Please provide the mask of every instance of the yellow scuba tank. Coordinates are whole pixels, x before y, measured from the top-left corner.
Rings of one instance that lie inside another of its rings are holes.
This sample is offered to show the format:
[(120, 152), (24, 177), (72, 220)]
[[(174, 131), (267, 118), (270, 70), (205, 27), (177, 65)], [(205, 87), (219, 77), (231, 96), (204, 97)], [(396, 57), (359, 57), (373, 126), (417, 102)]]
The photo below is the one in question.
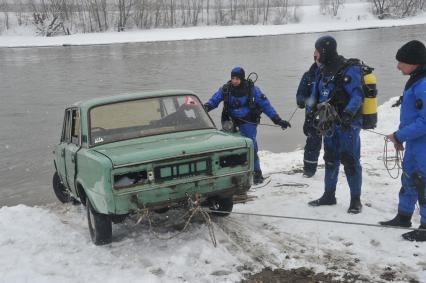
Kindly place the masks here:
[(362, 108), (363, 122), (362, 129), (374, 129), (377, 125), (378, 116), (377, 111), (377, 79), (375, 75), (371, 72), (364, 74), (363, 79), (364, 100)]

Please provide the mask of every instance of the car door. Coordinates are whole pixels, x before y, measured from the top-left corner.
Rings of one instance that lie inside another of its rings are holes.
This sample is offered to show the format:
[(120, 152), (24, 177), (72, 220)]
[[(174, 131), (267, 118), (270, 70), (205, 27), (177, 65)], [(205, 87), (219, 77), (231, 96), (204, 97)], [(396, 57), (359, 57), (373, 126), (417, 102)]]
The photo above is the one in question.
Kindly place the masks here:
[(71, 111), (70, 109), (66, 109), (64, 115), (61, 137), (60, 142), (55, 148), (54, 155), (55, 153), (55, 163), (57, 172), (64, 186), (69, 187), (67, 181), (67, 175), (65, 163), (65, 149), (67, 146), (69, 142), (70, 115)]
[(75, 186), (75, 182), (77, 169), (77, 152), (80, 148), (81, 141), (80, 136), (81, 138), (80, 114), (78, 108), (70, 108), (69, 118), (68, 137), (69, 137), (67, 145), (64, 152), (65, 156), (64, 158), (65, 162), (65, 166), (67, 177), (67, 182), (70, 189), (76, 194)]

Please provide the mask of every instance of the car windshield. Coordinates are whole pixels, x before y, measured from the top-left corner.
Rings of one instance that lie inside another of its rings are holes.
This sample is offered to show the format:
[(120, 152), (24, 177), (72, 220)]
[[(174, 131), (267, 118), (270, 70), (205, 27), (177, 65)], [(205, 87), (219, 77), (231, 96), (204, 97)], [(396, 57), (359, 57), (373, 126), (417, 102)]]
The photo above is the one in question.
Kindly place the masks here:
[(148, 136), (177, 132), (211, 128), (215, 128), (213, 123), (203, 108), (201, 103), (197, 97), (192, 95), (184, 95), (180, 96), (173, 96), (149, 98), (115, 103), (95, 107), (90, 110), (90, 141), (91, 145), (95, 145)]

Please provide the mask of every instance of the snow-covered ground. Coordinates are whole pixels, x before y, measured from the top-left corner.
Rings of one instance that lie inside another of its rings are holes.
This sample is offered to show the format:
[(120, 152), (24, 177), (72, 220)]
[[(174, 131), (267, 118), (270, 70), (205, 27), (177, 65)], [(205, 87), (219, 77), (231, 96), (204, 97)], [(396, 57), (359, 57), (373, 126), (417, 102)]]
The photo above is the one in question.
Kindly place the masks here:
[[(426, 243), (414, 243), (405, 241), (399, 236), (405, 230), (271, 218), (234, 214), (224, 218), (213, 218), (214, 229), (218, 245), (214, 248), (209, 238), (207, 225), (201, 221), (194, 221), (185, 232), (169, 240), (158, 239), (158, 234), (150, 233), (146, 223), (135, 226), (135, 219), (127, 220), (124, 224), (114, 225), (112, 245), (95, 246), (91, 243), (83, 206), (51, 204), (43, 207), (28, 207), (23, 205), (0, 208), (0, 282), (237, 282), (249, 273), (257, 272), (264, 267), (281, 268), (307, 267), (319, 272), (332, 272), (343, 275), (347, 272), (359, 275), (368, 282), (381, 282), (381, 277), (394, 278), (394, 282), (408, 282), (411, 278), (426, 283)], [(374, 224), (381, 220), (392, 218), (396, 212), (400, 181), (392, 179), (388, 176), (381, 159), (384, 141), (382, 137), (370, 132), (362, 131), (363, 198), (363, 213), (356, 215), (346, 213), (349, 203), (349, 191), (344, 174), (341, 169), (337, 194), (338, 204), (330, 207), (308, 207), (307, 202), (322, 195), (324, 170), (320, 169), (316, 176), (307, 180), (299, 174), (292, 174), (291, 170), (300, 169), (302, 165), (302, 151), (276, 154), (261, 151), (260, 156), (265, 175), (270, 174), (271, 181), (268, 185), (250, 193), (255, 199), (245, 204), (234, 205), (234, 212), (243, 212), (369, 223)], [(396, 98), (379, 107), (378, 132), (389, 133), (397, 129), (399, 110), (390, 106)], [(164, 226), (175, 218), (172, 211), (169, 219), (163, 215), (154, 229), (162, 237), (173, 235), (176, 231)], [(419, 216), (416, 210), (413, 221), (415, 226), (419, 225)], [(391, 147), (388, 154), (395, 153)], [(280, 174), (270, 173), (286, 171)]]
[(83, 34), (76, 34), (69, 36), (47, 37), (40, 37), (29, 35), (34, 33), (34, 30), (28, 29), (23, 29), (10, 30), (7, 34), (0, 36), (0, 47), (56, 46), (69, 45), (85, 45), (119, 43), (164, 41), (181, 40), (206, 39), (236, 37), (270, 35), (333, 31), (409, 25), (426, 24), (426, 13), (414, 17), (403, 19), (380, 20), (373, 16), (370, 11), (370, 4), (364, 3), (349, 3), (344, 5), (339, 11), (338, 16), (333, 18), (328, 15), (321, 15), (319, 12), (319, 6), (317, 5), (299, 7), (298, 14), (300, 19), (300, 23), (292, 23), (284, 25), (262, 25), (240, 26), (207, 26), (167, 29), (157, 29), (120, 32), (114, 32)]

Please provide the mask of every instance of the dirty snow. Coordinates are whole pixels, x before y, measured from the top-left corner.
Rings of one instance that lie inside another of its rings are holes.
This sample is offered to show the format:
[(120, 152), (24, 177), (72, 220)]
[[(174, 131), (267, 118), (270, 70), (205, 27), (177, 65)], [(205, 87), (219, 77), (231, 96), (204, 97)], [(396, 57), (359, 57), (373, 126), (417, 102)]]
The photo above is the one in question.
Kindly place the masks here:
[[(152, 234), (146, 221), (135, 227), (135, 219), (129, 219), (123, 224), (113, 225), (113, 243), (105, 246), (94, 246), (90, 240), (84, 206), (52, 204), (41, 207), (29, 207), (22, 205), (0, 208), (0, 282), (200, 282), (237, 282), (248, 274), (260, 271), (263, 267), (282, 268), (309, 267), (318, 272), (331, 272), (343, 275), (347, 272), (358, 274), (367, 281), (381, 282), (382, 278), (392, 278), (396, 282), (407, 282), (412, 279), (426, 283), (426, 243), (414, 243), (403, 241), (400, 235), (404, 230), (260, 217), (235, 214), (224, 218), (213, 218), (214, 230), (218, 244), (215, 249), (210, 240), (207, 225), (201, 220), (194, 220), (185, 232), (169, 240), (162, 240), (157, 237), (172, 237), (177, 231), (174, 227), (181, 212), (175, 211), (157, 217)], [(346, 213), (349, 203), (349, 193), (344, 174), (341, 169), (337, 194), (338, 204), (330, 207), (308, 207), (307, 202), (322, 195), (324, 170), (320, 169), (316, 176), (310, 179), (303, 178), (300, 173), (292, 174), (302, 167), (302, 152), (279, 153), (261, 152), (260, 156), (265, 175), (271, 174), (271, 182), (266, 186), (249, 193), (257, 198), (245, 204), (234, 205), (234, 212), (243, 212), (369, 223), (374, 224), (381, 220), (392, 218), (396, 212), (400, 181), (389, 178), (381, 160), (384, 141), (382, 137), (363, 130), (362, 135), (363, 194), (362, 199), (364, 206), (362, 214), (354, 215)], [(397, 128), (399, 110), (389, 107), (396, 98), (380, 106), (378, 132), (391, 133)], [(417, 210), (413, 220), (415, 228), (420, 223)], [(286, 173), (270, 174), (281, 171)]]
[(298, 14), (301, 22), (282, 25), (254, 25), (232, 26), (203, 26), (182, 28), (162, 29), (138, 30), (123, 32), (115, 32), (76, 34), (68, 36), (46, 37), (42, 37), (34, 36), (34, 30), (31, 28), (18, 28), (10, 30), (0, 37), (0, 47), (57, 46), (121, 43), (166, 41), (223, 38), (253, 36), (289, 34), (349, 30), (371, 28), (426, 24), (426, 12), (417, 16), (404, 19), (393, 19), (379, 20), (371, 14), (369, 3), (361, 2), (363, 3), (347, 3), (340, 9), (337, 17), (333, 17), (319, 14), (319, 5), (303, 6), (298, 7)]

